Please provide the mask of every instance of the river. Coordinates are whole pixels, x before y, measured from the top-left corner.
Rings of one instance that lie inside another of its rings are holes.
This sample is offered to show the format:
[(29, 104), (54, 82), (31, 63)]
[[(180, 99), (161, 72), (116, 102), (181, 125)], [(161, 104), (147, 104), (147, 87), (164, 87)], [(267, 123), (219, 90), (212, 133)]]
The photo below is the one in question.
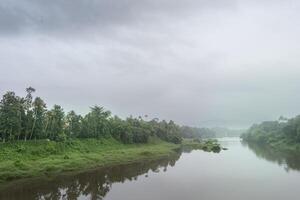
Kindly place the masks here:
[(199, 150), (184, 150), (169, 158), (155, 161), (116, 166), (114, 167), (89, 171), (71, 175), (66, 174), (46, 179), (27, 180), (14, 183), (0, 189), (0, 199), (7, 200), (22, 200), (45, 199), (49, 200), (64, 199), (80, 199), (127, 200), (295, 200), (299, 199), (300, 171), (300, 156), (289, 153), (280, 153), (273, 150), (256, 145), (250, 145), (242, 143), (239, 138), (224, 138), (219, 140), (223, 147), (227, 147), (228, 150), (217, 153), (210, 153)]

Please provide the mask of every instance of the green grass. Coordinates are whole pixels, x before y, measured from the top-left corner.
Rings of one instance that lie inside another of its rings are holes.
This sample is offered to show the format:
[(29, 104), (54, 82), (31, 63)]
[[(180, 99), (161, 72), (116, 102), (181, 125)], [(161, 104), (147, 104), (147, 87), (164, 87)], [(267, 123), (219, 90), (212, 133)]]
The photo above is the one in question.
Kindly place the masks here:
[(148, 144), (124, 144), (119, 142), (112, 138), (108, 138), (104, 139), (74, 139), (63, 142), (58, 142), (43, 140), (0, 144), (0, 185), (5, 184), (13, 180), (25, 178), (46, 176), (49, 177), (64, 172), (70, 172), (82, 170), (86, 170), (99, 167), (106, 167), (121, 164), (131, 163), (146, 160), (153, 160), (172, 155), (177, 152), (175, 150), (183, 147), (193, 149), (202, 149), (206, 151), (211, 151), (218, 152), (221, 150), (219, 145), (214, 141), (202, 141), (184, 140), (181, 145), (164, 142), (158, 139), (152, 138)]
[(160, 141), (153, 141), (148, 144), (125, 145), (111, 138), (109, 139), (84, 139), (80, 140), (76, 139), (65, 142), (43, 141), (34, 141), (0, 144), (0, 182), (4, 183), (16, 179), (49, 175), (69, 171), (94, 168), (133, 162), (144, 160), (148, 160), (155, 159), (175, 153), (174, 149), (178, 148), (181, 146)]

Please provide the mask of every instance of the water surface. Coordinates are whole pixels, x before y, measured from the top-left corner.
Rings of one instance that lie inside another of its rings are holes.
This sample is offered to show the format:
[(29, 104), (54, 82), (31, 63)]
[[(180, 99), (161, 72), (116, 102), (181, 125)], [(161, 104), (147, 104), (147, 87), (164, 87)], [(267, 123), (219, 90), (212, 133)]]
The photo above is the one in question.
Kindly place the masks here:
[(230, 200), (282, 200), (286, 199), (290, 200), (299, 199), (299, 193), (298, 188), (300, 184), (300, 156), (289, 153), (276, 152), (270, 149), (256, 145), (243, 144), (238, 138), (226, 138), (220, 140), (221, 144), (229, 149), (218, 154), (205, 152), (197, 150), (191, 152), (186, 150), (166, 159), (149, 162), (138, 163), (127, 165), (122, 165), (104, 169), (94, 170), (73, 175), (62, 175), (58, 177), (46, 180), (41, 179), (24, 181), (17, 183), (12, 186), (0, 189), (0, 199), (8, 200), (13, 199), (31, 200), (34, 199), (83, 199), (124, 200)]

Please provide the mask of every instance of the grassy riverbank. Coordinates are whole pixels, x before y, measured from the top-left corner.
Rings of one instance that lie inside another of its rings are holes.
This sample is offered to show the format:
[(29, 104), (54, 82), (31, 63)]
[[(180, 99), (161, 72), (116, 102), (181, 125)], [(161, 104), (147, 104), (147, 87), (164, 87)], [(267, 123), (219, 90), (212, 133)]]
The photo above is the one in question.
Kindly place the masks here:
[(145, 160), (152, 160), (167, 156), (176, 153), (175, 150), (180, 148), (183, 145), (198, 149), (212, 149), (212, 143), (203, 143), (188, 141), (184, 141), (182, 145), (164, 142), (158, 139), (154, 139), (147, 144), (124, 144), (113, 139), (109, 138), (110, 139), (92, 139), (78, 140), (80, 139), (69, 140), (65, 142), (57, 142), (44, 140), (42, 141), (32, 141), (0, 144), (0, 183), (8, 182), (12, 180), (30, 177), (47, 176), (63, 172), (79, 170), (92, 168), (109, 166), (134, 162)]
[(156, 159), (160, 157), (167, 156), (175, 152), (173, 150), (180, 147), (177, 145), (157, 140), (148, 144), (136, 145), (125, 145), (113, 139), (102, 139), (98, 140), (94, 139), (87, 139), (85, 140), (71, 140), (66, 142), (42, 141), (37, 141), (10, 143), (0, 145), (0, 182), (5, 182), (10, 180), (28, 177), (32, 177), (55, 174), (65, 171), (71, 171), (75, 170), (99, 167), (114, 165), (124, 163), (134, 162), (140, 160), (146, 160)]

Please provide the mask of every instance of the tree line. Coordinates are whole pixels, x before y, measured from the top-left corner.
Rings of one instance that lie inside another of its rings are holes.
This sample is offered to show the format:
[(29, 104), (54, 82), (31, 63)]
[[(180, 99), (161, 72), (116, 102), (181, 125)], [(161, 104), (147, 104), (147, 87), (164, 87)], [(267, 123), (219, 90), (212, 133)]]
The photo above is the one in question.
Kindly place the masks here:
[(245, 141), (252, 141), (262, 143), (269, 143), (269, 144), (278, 142), (282, 142), (290, 144), (300, 144), (300, 115), (296, 116), (296, 117), (289, 119), (286, 118), (281, 116), (277, 121), (267, 121), (263, 122), (260, 124), (255, 124), (249, 128), (249, 129), (246, 133), (241, 136)]
[(4, 142), (11, 141), (22, 141), (42, 139), (46, 139), (58, 141), (63, 141), (69, 138), (93, 138), (112, 137), (124, 143), (147, 143), (150, 137), (157, 137), (165, 141), (176, 143), (181, 143), (182, 139), (181, 135), (181, 127), (173, 122), (172, 120), (168, 121), (155, 119), (149, 120), (145, 120), (141, 117), (135, 118), (131, 116), (125, 119), (112, 115), (110, 111), (98, 106), (91, 107), (89, 112), (85, 115), (80, 115), (73, 111), (66, 113), (61, 106), (55, 105), (49, 110), (44, 100), (39, 97), (33, 97), (35, 89), (29, 86), (26, 90), (26, 97), (17, 96), (15, 92), (9, 91), (4, 94), (0, 102), (0, 141)]

